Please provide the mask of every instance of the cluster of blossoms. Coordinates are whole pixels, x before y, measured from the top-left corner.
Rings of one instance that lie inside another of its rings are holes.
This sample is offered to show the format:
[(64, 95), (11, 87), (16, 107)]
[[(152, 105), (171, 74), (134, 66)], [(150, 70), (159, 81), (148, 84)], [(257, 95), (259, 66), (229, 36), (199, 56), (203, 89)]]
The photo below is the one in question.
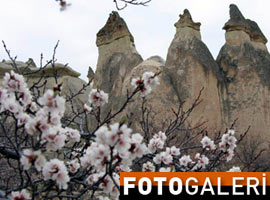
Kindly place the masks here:
[[(167, 137), (165, 133), (160, 131), (151, 138), (148, 144), (146, 144), (143, 136), (138, 133), (132, 133), (132, 130), (127, 125), (119, 123), (107, 124), (100, 127), (95, 131), (93, 140), (83, 144), (85, 146), (78, 149), (73, 149), (70, 155), (70, 160), (62, 161), (56, 158), (46, 159), (45, 155), (49, 152), (54, 152), (59, 153), (67, 143), (75, 143), (81, 141), (81, 136), (78, 130), (62, 126), (61, 120), (64, 115), (65, 109), (65, 99), (60, 96), (61, 86), (57, 86), (56, 90), (47, 90), (42, 97), (38, 99), (37, 104), (32, 101), (32, 97), (22, 76), (13, 72), (4, 76), (4, 88), (0, 89), (0, 111), (10, 111), (18, 120), (18, 126), (24, 126), (27, 133), (31, 136), (35, 136), (39, 145), (40, 149), (24, 148), (20, 156), (20, 162), (23, 170), (28, 170), (34, 168), (42, 173), (44, 180), (51, 180), (55, 182), (59, 189), (67, 189), (71, 180), (73, 175), (81, 172), (85, 173), (83, 183), (92, 186), (97, 186), (112, 199), (119, 199), (119, 172), (124, 171), (130, 171), (135, 161), (145, 156), (148, 160), (142, 166), (142, 171), (147, 172), (151, 172), (158, 171), (162, 172), (181, 171), (197, 171), (204, 170), (210, 162), (207, 156), (198, 153), (195, 156), (193, 161), (189, 155), (181, 155), (181, 149), (174, 146), (168, 147)], [(206, 136), (201, 140), (202, 148), (208, 151), (214, 151), (218, 148), (226, 154), (227, 161), (231, 159), (237, 142), (233, 130), (230, 130), (222, 136), (221, 141), (217, 147), (210, 138)], [(157, 75), (152, 72), (145, 72), (141, 78), (134, 78), (131, 83), (137, 92), (140, 92), (143, 97), (151, 92), (159, 83)], [(108, 94), (98, 89), (92, 89), (89, 95), (88, 103), (91, 105), (84, 104), (84, 112), (90, 113), (93, 109), (98, 108), (108, 103)], [(24, 190), (11, 193), (12, 199), (31, 199), (30, 195), (28, 191)], [(228, 171), (241, 171), (239, 167), (234, 167)]]
[(215, 145), (213, 140), (211, 140), (208, 136), (204, 136), (201, 141), (201, 143), (204, 149), (205, 148), (207, 150), (215, 150), (216, 149), (216, 145)]
[(40, 150), (36, 151), (34, 151), (30, 149), (25, 149), (23, 152), (23, 154), (20, 159), (20, 161), (22, 165), (24, 170), (29, 170), (33, 165), (39, 171), (41, 171), (42, 168), (46, 162), (46, 159), (44, 155), (42, 155)]
[(156, 153), (157, 149), (161, 149), (159, 150), (163, 149), (165, 142), (167, 138), (167, 137), (164, 132), (161, 132), (161, 131), (157, 134), (155, 134), (149, 142), (148, 149), (149, 147), (150, 152), (154, 153), (155, 151)]
[(222, 136), (221, 141), (219, 144), (219, 148), (224, 152), (226, 153), (226, 160), (229, 161), (233, 158), (234, 154), (234, 149), (236, 148), (237, 144), (236, 145), (237, 141), (237, 140), (234, 135), (235, 133), (235, 131), (233, 130), (228, 130), (228, 132)]
[(133, 78), (131, 82), (131, 85), (136, 89), (138, 87), (141, 93), (142, 98), (143, 97), (150, 93), (154, 87), (155, 89), (155, 87), (160, 84), (157, 75), (159, 74), (155, 74), (152, 72), (144, 72), (143, 76), (140, 78)]
[[(133, 131), (124, 124), (115, 123), (109, 126), (103, 126), (99, 128), (96, 132), (96, 141), (91, 143), (91, 144), (86, 150), (85, 154), (80, 158), (80, 162), (83, 168), (91, 168), (91, 173), (87, 180), (88, 184), (93, 184), (102, 177), (105, 177), (100, 185), (104, 192), (113, 196), (114, 197), (119, 197), (119, 191), (113, 182), (112, 178), (108, 174), (108, 166), (116, 165), (115, 169), (109, 169), (115, 171), (131, 171), (130, 168), (134, 159), (142, 157), (144, 154), (148, 152), (146, 145), (143, 141), (143, 137), (139, 133), (131, 134)], [(119, 181), (118, 173), (114, 173), (115, 180)]]
[[(165, 133), (161, 132), (155, 134), (149, 142), (148, 147), (149, 153), (153, 155), (153, 163), (149, 161), (143, 164), (142, 171), (150, 172), (157, 171), (163, 172), (180, 171), (200, 171), (206, 169), (210, 162), (209, 158), (207, 156), (219, 155), (219, 152), (223, 152), (225, 153), (220, 155), (226, 155), (226, 160), (228, 161), (232, 158), (234, 150), (236, 147), (236, 139), (234, 136), (234, 130), (230, 130), (222, 136), (221, 141), (218, 146), (207, 136), (204, 136), (200, 142), (202, 144), (202, 148), (209, 152), (205, 155), (202, 155), (199, 153), (196, 154), (193, 160), (192, 160), (190, 155), (186, 155), (180, 156), (181, 149), (174, 146), (165, 148), (166, 140), (167, 138)], [(241, 169), (238, 167), (234, 167), (229, 171), (238, 171)], [(220, 151), (215, 151), (218, 149)]]
[(142, 169), (143, 172), (155, 172), (155, 166), (152, 162), (148, 161), (147, 162), (143, 164)]
[(190, 157), (190, 155), (185, 155), (183, 156), (179, 159), (179, 161), (180, 165), (184, 167), (187, 167), (192, 161)]
[(192, 170), (194, 170), (194, 171), (202, 168), (203, 170), (209, 163), (209, 159), (204, 155), (201, 156), (200, 153), (198, 153), (195, 155), (195, 159), (196, 163)]
[[(177, 167), (183, 171), (194, 171), (202, 169), (205, 169), (206, 167), (209, 163), (209, 159), (204, 155), (201, 156), (199, 153), (197, 153), (193, 162), (189, 155), (183, 155), (180, 159), (180, 149), (173, 146), (171, 147), (166, 147), (165, 151), (161, 151), (161, 152), (155, 154), (153, 161), (156, 166), (155, 166), (151, 163), (150, 162), (144, 165), (142, 170), (145, 171), (155, 170), (160, 166), (164, 166), (159, 168), (160, 173), (161, 172), (166, 172), (175, 171), (176, 166)], [(162, 143), (163, 145), (166, 141), (166, 137), (165, 133), (159, 132), (158, 134), (154, 135), (152, 139), (150, 140), (149, 144), (156, 144), (152, 141), (158, 141), (157, 143), (158, 144)], [(157, 148), (152, 147), (156, 145), (149, 145), (149, 151), (152, 152), (154, 148), (155, 152)], [(165, 136), (165, 137), (162, 137), (164, 140), (159, 141), (161, 136)], [(163, 146), (162, 144), (162, 148), (158, 148), (162, 150)]]
[(56, 181), (56, 184), (57, 182), (59, 188), (67, 189), (68, 185), (66, 184), (68, 183), (70, 179), (68, 175), (68, 171), (63, 161), (61, 161), (57, 159), (53, 159), (46, 163), (43, 169), (42, 173), (44, 177), (44, 180), (48, 180), (50, 179)]
[[(39, 107), (35, 102), (32, 101), (33, 98), (22, 76), (11, 71), (11, 72), (5, 74), (3, 84), (4, 88), (0, 88), (0, 107), (1, 111), (8, 111), (14, 114), (18, 122), (18, 126), (24, 126), (27, 133), (31, 136), (36, 136), (41, 146), (41, 149), (45, 149), (47, 151), (56, 151), (62, 149), (68, 141), (73, 142), (80, 142), (80, 134), (77, 130), (69, 128), (62, 128), (61, 119), (63, 117), (65, 110), (65, 99), (59, 95), (60, 88), (53, 90), (47, 90), (42, 97), (41, 96), (38, 100)], [(24, 170), (29, 170), (33, 165), (38, 171), (42, 171), (45, 180), (51, 179), (56, 181), (56, 182), (60, 188), (67, 188), (67, 185), (69, 178), (64, 162), (57, 159), (47, 161), (43, 153), (44, 150), (40, 150), (35, 151), (29, 147), (21, 152), (20, 162)]]
[(234, 137), (235, 131), (231, 129), (230, 129), (223, 135), (219, 144), (218, 143), (218, 147), (215, 145), (213, 140), (206, 136), (203, 137), (201, 141), (202, 147), (207, 150), (214, 150), (218, 149), (225, 153), (226, 157), (226, 160), (229, 161), (233, 158), (234, 154), (234, 150), (237, 146), (237, 140), (235, 136)]
[(92, 106), (94, 108), (100, 107), (106, 104), (107, 102), (108, 104), (108, 94), (101, 90), (97, 89), (91, 89), (90, 93), (89, 94), (88, 102), (89, 102), (91, 106), (89, 106), (86, 104), (84, 104), (84, 111), (89, 112), (93, 111), (92, 110)]
[(3, 82), (3, 88), (0, 88), (0, 112), (7, 111), (13, 113), (17, 120), (18, 126), (22, 125), (23, 124), (28, 121), (29, 117), (25, 112), (25, 111), (29, 109), (30, 111), (35, 112), (36, 108), (36, 104), (32, 101), (32, 96), (24, 80), (23, 76), (22, 76), (11, 71), (10, 74), (8, 73), (5, 74)]

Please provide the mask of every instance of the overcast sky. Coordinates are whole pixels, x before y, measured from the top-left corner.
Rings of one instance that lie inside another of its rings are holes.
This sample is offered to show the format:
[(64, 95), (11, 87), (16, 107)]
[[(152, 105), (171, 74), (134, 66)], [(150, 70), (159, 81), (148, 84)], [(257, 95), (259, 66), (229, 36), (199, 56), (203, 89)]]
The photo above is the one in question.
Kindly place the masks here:
[[(45, 61), (51, 59), (53, 48), (58, 40), (60, 40), (57, 56), (58, 62), (66, 64), (67, 63), (75, 70), (81, 73), (81, 78), (86, 79), (88, 68), (90, 65), (95, 71), (98, 54), (97, 48), (95, 44), (96, 34), (100, 28), (104, 25), (111, 11), (116, 10), (112, 0), (68, 0), (73, 4), (66, 11), (60, 12), (57, 3), (53, 0), (0, 0), (0, 39), (5, 41), (12, 54), (18, 56), (18, 60), (23, 61), (27, 61), (30, 57), (34, 59), (36, 63), (39, 63), (41, 53), (43, 53)], [(269, 40), (270, 32), (270, 27), (269, 23), (270, 17), (270, 0), (157, 0), (152, 0), (148, 7), (130, 6), (119, 12), (126, 22), (135, 39), (135, 44), (138, 51), (142, 56), (145, 59), (153, 55), (159, 55), (165, 59), (169, 45), (173, 38), (175, 31), (174, 24), (179, 18), (185, 8), (189, 9), (194, 21), (202, 23), (201, 29), (202, 39), (207, 45), (215, 58), (225, 41), (224, 36), (223, 24), (229, 19), (229, 5), (233, 3), (237, 4), (245, 17), (257, 22), (264, 34)], [(8, 59), (1, 44), (0, 53), (0, 59)]]

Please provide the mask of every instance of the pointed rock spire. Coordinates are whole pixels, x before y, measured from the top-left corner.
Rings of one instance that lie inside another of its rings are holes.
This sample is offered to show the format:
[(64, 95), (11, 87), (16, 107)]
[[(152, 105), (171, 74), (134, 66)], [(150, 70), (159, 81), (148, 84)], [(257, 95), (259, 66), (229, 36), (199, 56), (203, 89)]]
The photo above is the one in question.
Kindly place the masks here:
[(93, 80), (95, 75), (93, 69), (89, 66), (88, 72), (87, 76), (88, 80)]
[(104, 27), (97, 33), (97, 37), (96, 44), (98, 47), (102, 45), (108, 44), (114, 41), (115, 40), (128, 36), (129, 37), (131, 42), (134, 43), (134, 39), (129, 30), (125, 22), (116, 11), (113, 11), (109, 16), (109, 17)]
[(231, 4), (230, 7), (230, 17), (231, 19), (229, 20), (232, 20), (236, 22), (246, 21), (245, 20), (245, 19), (241, 12), (235, 4)]
[(230, 18), (223, 28), (226, 32), (235, 31), (242, 31), (246, 32), (249, 36), (251, 41), (257, 42), (265, 44), (267, 43), (267, 39), (266, 38), (260, 29), (257, 23), (251, 20), (245, 18), (240, 11), (236, 5), (232, 4), (230, 6)]
[(176, 28), (185, 27), (189, 27), (194, 29), (198, 31), (200, 31), (200, 29), (201, 23), (195, 23), (192, 19), (191, 15), (188, 9), (185, 9), (183, 15), (180, 14), (179, 16), (180, 18), (178, 22), (174, 24)]

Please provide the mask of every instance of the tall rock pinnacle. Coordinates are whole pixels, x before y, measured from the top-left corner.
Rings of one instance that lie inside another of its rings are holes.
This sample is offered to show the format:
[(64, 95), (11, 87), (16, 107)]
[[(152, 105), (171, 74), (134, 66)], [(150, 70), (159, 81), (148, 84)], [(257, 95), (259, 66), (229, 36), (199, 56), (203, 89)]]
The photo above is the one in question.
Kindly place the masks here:
[(96, 43), (98, 47), (99, 54), (94, 80), (94, 84), (107, 93), (109, 93), (109, 102), (113, 103), (106, 105), (109, 107), (106, 109), (117, 109), (120, 104), (119, 101), (121, 95), (123, 84), (124, 78), (127, 77), (134, 67), (141, 63), (143, 60), (135, 48), (134, 39), (130, 32), (126, 23), (123, 18), (121, 18), (117, 12), (112, 12), (109, 17), (105, 25), (97, 34), (97, 38)]
[(226, 39), (226, 43), (221, 49), (217, 58), (217, 62), (223, 75), (223, 82), (219, 83), (219, 96), (222, 102), (222, 110), (223, 122), (227, 123), (226, 126), (230, 125), (235, 119), (239, 119), (237, 122), (240, 130), (241, 127), (243, 132), (250, 124), (251, 128), (250, 133), (267, 135), (270, 125), (270, 109), (269, 105), (270, 85), (270, 57), (265, 44), (267, 41), (265, 37), (256, 22), (246, 19), (239, 10), (236, 5), (230, 5), (230, 18), (224, 27), (226, 31), (225, 35)]
[[(200, 121), (208, 121), (207, 126), (213, 128), (215, 128), (220, 125), (220, 112), (217, 86), (218, 72), (218, 66), (206, 45), (201, 41), (200, 30), (200, 23), (194, 23), (188, 10), (186, 8), (183, 15), (180, 15), (180, 19), (175, 25), (176, 29), (176, 33), (168, 51), (167, 58), (164, 71), (168, 76), (174, 89), (178, 99), (181, 102), (185, 101), (186, 108), (190, 107), (193, 102), (199, 94), (201, 89), (204, 88), (202, 95), (203, 102), (198, 107), (192, 114), (192, 123), (197, 123)], [(203, 113), (209, 113), (206, 115)]]

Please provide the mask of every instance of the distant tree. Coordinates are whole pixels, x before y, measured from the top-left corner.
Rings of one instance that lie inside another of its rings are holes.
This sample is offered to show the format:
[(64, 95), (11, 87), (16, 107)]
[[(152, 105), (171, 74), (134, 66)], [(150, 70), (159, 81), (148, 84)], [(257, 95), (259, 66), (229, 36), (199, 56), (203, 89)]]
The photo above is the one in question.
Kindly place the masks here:
[[(151, 3), (151, 0), (145, 0), (141, 1), (135, 0), (112, 0), (115, 5), (117, 9), (117, 10), (121, 10), (125, 8), (129, 5), (138, 5), (147, 6), (150, 1)], [(71, 3), (67, 0), (57, 0), (55, 1), (59, 2), (60, 7), (61, 11), (65, 10), (67, 7), (71, 5)]]

